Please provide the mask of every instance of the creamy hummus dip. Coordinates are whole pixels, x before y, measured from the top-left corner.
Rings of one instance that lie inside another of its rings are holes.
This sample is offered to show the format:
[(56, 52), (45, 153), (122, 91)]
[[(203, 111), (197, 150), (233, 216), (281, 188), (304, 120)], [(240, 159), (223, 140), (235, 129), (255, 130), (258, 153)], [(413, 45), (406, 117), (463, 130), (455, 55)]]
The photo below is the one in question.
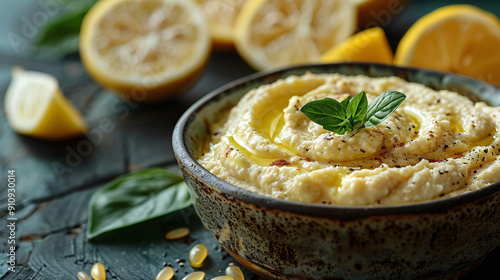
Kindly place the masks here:
[[(214, 124), (206, 152), (199, 158), (199, 162), (208, 170), (223, 180), (249, 191), (272, 197), (310, 203), (345, 205), (393, 205), (419, 202), (452, 196), (479, 189), (500, 180), (500, 108), (489, 106), (482, 102), (474, 103), (466, 97), (446, 90), (437, 91), (416, 83), (410, 83), (396, 77), (372, 78), (364, 76), (347, 76), (336, 74), (308, 74), (301, 76), (291, 76), (268, 85), (263, 85), (247, 93), (220, 123)], [(344, 135), (338, 135), (309, 120), (300, 110), (302, 106), (311, 101), (327, 97), (342, 101), (348, 96), (353, 97), (362, 91), (366, 92), (369, 103), (385, 90), (397, 90), (407, 95), (406, 99), (390, 117), (375, 127), (360, 129)]]

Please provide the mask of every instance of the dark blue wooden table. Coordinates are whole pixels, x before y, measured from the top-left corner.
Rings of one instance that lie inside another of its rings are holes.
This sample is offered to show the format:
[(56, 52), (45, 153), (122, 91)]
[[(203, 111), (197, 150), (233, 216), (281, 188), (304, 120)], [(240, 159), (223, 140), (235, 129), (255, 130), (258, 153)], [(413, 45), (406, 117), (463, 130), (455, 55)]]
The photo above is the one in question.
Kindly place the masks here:
[[(90, 79), (77, 56), (71, 56), (61, 59), (34, 58), (29, 56), (24, 44), (30, 44), (31, 37), (18, 44), (12, 34), (21, 34), (24, 21), (42, 10), (38, 2), (22, 0), (3, 3), (0, 9), (0, 261), (0, 279), (75, 279), (78, 271), (89, 271), (94, 262), (102, 262), (106, 266), (108, 279), (152, 279), (164, 265), (172, 265), (176, 270), (177, 279), (194, 270), (188, 265), (181, 267), (178, 259), (187, 259), (188, 250), (193, 242), (202, 242), (209, 248), (209, 258), (202, 269), (208, 273), (206, 279), (222, 274), (228, 263), (234, 262), (203, 227), (191, 208), (121, 231), (111, 239), (93, 243), (87, 242), (85, 236), (88, 203), (92, 194), (103, 185), (119, 175), (154, 166), (162, 166), (177, 171), (171, 144), (171, 135), (174, 124), (185, 109), (198, 99), (212, 90), (230, 81), (254, 72), (236, 53), (214, 53), (200, 81), (186, 94), (164, 103), (155, 105), (141, 105), (127, 102), (101, 88)], [(69, 141), (55, 143), (43, 141), (16, 134), (8, 126), (3, 109), (3, 96), (10, 80), (10, 68), (15, 65), (19, 65), (27, 69), (49, 73), (58, 78), (63, 92), (83, 114), (91, 130), (87, 136)], [(451, 1), (414, 1), (409, 3), (405, 10), (384, 27), (393, 48), (410, 25), (420, 16)], [(16, 170), (16, 216), (15, 241), (16, 273), (8, 272), (8, 239), (10, 232), (7, 219), (7, 183), (8, 170)], [(473, 271), (463, 279), (499, 279), (500, 249), (496, 249)], [(187, 225), (192, 231), (189, 238), (178, 241), (168, 241), (163, 238), (166, 229)], [(471, 2), (498, 15), (500, 11), (500, 3), (489, 1), (453, 1), (462, 3)], [(91, 143), (91, 152), (82, 154), (77, 151), (82, 142)], [(105, 131), (97, 130), (102, 119), (112, 124), (112, 129)], [(255, 278), (250, 272), (243, 270), (248, 279)]]

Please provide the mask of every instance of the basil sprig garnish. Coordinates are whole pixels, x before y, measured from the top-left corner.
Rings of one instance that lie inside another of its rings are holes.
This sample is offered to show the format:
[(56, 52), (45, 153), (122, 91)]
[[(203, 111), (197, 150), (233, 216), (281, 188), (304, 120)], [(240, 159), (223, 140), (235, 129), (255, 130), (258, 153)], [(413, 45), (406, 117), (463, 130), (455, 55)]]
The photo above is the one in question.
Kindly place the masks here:
[(336, 133), (342, 135), (357, 129), (374, 127), (382, 122), (386, 119), (396, 110), (406, 97), (403, 93), (396, 91), (384, 91), (368, 105), (366, 94), (363, 90), (353, 98), (349, 97), (340, 102), (331, 98), (326, 98), (309, 102), (299, 110), (303, 113), (312, 121), (320, 125), (325, 129)]

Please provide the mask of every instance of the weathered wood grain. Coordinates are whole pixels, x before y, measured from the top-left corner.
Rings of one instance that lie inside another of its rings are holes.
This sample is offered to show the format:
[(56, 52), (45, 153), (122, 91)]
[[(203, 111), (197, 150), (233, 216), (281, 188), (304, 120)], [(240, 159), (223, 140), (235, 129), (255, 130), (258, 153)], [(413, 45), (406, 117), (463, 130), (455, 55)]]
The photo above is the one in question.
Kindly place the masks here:
[[(106, 265), (108, 279), (153, 279), (164, 263), (172, 265), (176, 270), (176, 280), (193, 270), (187, 263), (182, 268), (175, 259), (186, 259), (189, 248), (200, 241), (209, 249), (209, 258), (202, 269), (208, 273), (206, 279), (221, 274), (229, 262), (235, 262), (220, 247), (214, 239), (203, 227), (191, 208), (124, 230), (92, 243), (86, 241), (87, 205), (91, 195), (103, 184), (122, 174), (152, 166), (167, 166), (175, 170), (175, 161), (171, 145), (172, 128), (185, 109), (201, 97), (220, 86), (254, 71), (234, 53), (213, 53), (199, 82), (185, 94), (164, 103), (155, 105), (141, 105), (128, 102), (95, 84), (86, 73), (77, 56), (56, 62), (0, 55), (0, 279), (76, 279), (76, 273), (82, 270), (88, 273), (93, 263), (99, 261)], [(38, 140), (16, 134), (8, 126), (3, 107), (3, 97), (10, 79), (10, 70), (16, 64), (30, 70), (41, 71), (54, 75), (59, 81), (62, 91), (83, 114), (89, 126), (89, 132), (86, 136), (68, 141), (55, 143)], [(18, 177), (16, 214), (18, 218), (16, 255), (18, 263), (15, 274), (7, 272), (6, 185), (6, 172), (14, 168)], [(445, 4), (439, 1), (417, 1), (425, 3), (414, 9), (407, 9), (386, 27), (389, 40), (394, 49), (398, 40), (415, 19), (435, 6)], [(496, 249), (470, 274), (463, 279), (499, 279), (498, 264), (500, 257), (500, 248)], [(192, 231), (190, 238), (180, 241), (167, 241), (162, 237), (169, 228), (187, 225)], [(256, 277), (243, 268), (247, 280)], [(485, 8), (492, 1), (475, 1)], [(420, 5), (415, 1), (410, 1), (412, 5)]]

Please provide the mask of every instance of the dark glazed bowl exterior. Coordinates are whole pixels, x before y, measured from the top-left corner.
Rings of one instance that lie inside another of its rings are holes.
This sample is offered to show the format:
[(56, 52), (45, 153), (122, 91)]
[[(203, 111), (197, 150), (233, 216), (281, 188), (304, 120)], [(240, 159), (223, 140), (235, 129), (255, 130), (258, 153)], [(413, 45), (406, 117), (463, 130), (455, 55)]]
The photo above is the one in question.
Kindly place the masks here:
[(223, 111), (235, 105), (242, 96), (251, 89), (291, 75), (301, 75), (308, 71), (315, 73), (338, 73), (350, 75), (362, 74), (375, 77), (386, 76), (398, 76), (408, 81), (420, 83), (435, 89), (449, 89), (466, 95), (474, 101), (483, 100), (493, 105), (500, 106), (500, 89), (486, 83), (459, 75), (385, 65), (369, 64), (326, 64), (294, 67), (268, 73), (259, 73), (243, 78), (214, 91), (190, 107), (178, 122), (174, 130), (173, 141), (174, 151), (190, 190), (195, 208), (205, 227), (240, 263), (254, 272), (268, 279), (452, 279), (467, 273), (488, 253), (500, 245), (500, 182), (476, 191), (451, 198), (408, 205), (376, 207), (355, 207), (309, 204), (271, 198), (252, 193), (221, 180), (202, 167), (196, 160), (210, 135), (209, 124), (217, 119)]

